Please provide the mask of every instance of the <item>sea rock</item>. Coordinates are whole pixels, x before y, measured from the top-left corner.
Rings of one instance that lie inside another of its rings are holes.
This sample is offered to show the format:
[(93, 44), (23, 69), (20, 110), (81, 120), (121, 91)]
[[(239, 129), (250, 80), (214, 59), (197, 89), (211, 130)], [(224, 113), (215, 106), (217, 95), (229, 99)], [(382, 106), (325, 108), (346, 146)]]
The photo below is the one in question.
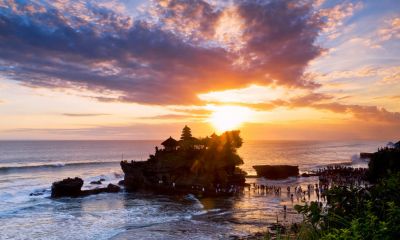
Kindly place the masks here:
[(43, 194), (47, 191), (45, 190), (38, 190), (36, 191), (35, 191), (29, 194), (29, 196), (38, 196), (45, 195)]
[(74, 177), (76, 178), (68, 178), (61, 181), (55, 182), (52, 185), (52, 190), (51, 197), (55, 198), (60, 197), (76, 197), (81, 195), (81, 189), (83, 185), (84, 181), (80, 178)]
[(100, 180), (96, 181), (91, 181), (90, 184), (97, 185), (103, 184), (102, 183), (102, 181)]
[(110, 193), (114, 192), (118, 192), (122, 189), (118, 186), (113, 184), (108, 184), (107, 188), (107, 192), (111, 192)]
[(123, 185), (125, 184), (124, 180), (120, 180), (118, 183), (118, 185), (124, 186)]
[(85, 196), (97, 194), (104, 193), (116, 193), (120, 191), (122, 189), (118, 186), (113, 184), (109, 184), (107, 187), (103, 188), (99, 188), (87, 190), (81, 191), (81, 196)]
[(53, 183), (51, 196), (52, 198), (63, 197), (78, 197), (85, 196), (102, 193), (115, 193), (120, 191), (122, 189), (118, 186), (113, 184), (108, 184), (108, 186), (103, 188), (98, 188), (87, 190), (81, 190), (82, 187), (84, 182), (82, 179), (75, 177), (77, 178), (68, 178), (61, 181), (55, 182)]
[(268, 179), (284, 179), (293, 176), (298, 176), (299, 174), (299, 170), (298, 166), (286, 165), (256, 165), (252, 167), (256, 170), (258, 176), (260, 177), (264, 177)]

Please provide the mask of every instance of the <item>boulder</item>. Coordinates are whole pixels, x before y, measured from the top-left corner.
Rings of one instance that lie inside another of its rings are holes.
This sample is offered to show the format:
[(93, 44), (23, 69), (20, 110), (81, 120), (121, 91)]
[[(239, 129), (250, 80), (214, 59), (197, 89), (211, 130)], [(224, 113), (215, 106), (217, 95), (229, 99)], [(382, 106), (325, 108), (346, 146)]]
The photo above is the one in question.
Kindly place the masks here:
[(115, 193), (120, 191), (122, 189), (118, 186), (113, 184), (108, 184), (108, 186), (106, 187), (87, 190), (81, 190), (82, 187), (84, 182), (82, 179), (75, 177), (77, 178), (68, 178), (61, 181), (55, 182), (53, 183), (51, 196), (52, 198), (63, 197), (78, 197), (85, 196), (102, 193)]
[(91, 181), (90, 184), (97, 185), (103, 184), (102, 183), (102, 181), (100, 180), (96, 181)]
[(107, 188), (107, 192), (111, 192), (110, 193), (114, 192), (118, 192), (122, 189), (118, 186), (113, 184), (108, 184)]
[(81, 195), (81, 189), (83, 185), (84, 181), (80, 178), (74, 177), (76, 178), (68, 178), (61, 181), (55, 182), (52, 185), (52, 190), (51, 197), (55, 198), (58, 197), (76, 197)]
[(252, 167), (256, 170), (258, 176), (260, 177), (264, 177), (268, 179), (284, 179), (293, 176), (298, 176), (299, 174), (299, 170), (298, 166), (286, 165), (256, 165)]
[(30, 193), (29, 196), (38, 196), (45, 195), (43, 194), (47, 191), (45, 190), (37, 190), (37, 191)]
[(113, 184), (109, 184), (107, 187), (103, 188), (99, 188), (87, 190), (81, 191), (81, 196), (85, 196), (97, 194), (104, 193), (115, 193), (119, 192), (121, 188), (118, 186)]

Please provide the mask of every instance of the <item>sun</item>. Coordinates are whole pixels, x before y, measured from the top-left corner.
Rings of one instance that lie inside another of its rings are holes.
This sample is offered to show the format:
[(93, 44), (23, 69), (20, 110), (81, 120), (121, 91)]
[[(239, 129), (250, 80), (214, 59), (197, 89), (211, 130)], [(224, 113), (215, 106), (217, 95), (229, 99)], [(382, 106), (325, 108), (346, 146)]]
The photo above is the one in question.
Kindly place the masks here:
[(231, 130), (235, 130), (239, 128), (242, 124), (248, 120), (250, 116), (250, 111), (247, 107), (229, 106), (217, 106), (213, 108), (213, 112), (209, 119), (211, 123), (214, 127), (217, 132), (220, 133)]

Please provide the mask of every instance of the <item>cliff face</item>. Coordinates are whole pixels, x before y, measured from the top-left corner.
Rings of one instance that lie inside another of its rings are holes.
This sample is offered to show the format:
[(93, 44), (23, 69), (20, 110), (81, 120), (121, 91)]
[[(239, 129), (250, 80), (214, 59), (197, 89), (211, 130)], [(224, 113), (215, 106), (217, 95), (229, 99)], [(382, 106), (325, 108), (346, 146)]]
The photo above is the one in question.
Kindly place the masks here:
[(241, 138), (238, 136), (239, 132), (233, 132), (227, 132), (220, 136), (215, 135), (211, 138), (197, 140), (190, 139), (190, 142), (183, 142), (182, 146), (176, 148), (171, 146), (167, 149), (161, 150), (156, 149), (155, 154), (150, 156), (149, 160), (142, 162), (133, 162), (121, 161), (121, 167), (125, 174), (124, 184), (128, 191), (145, 190), (170, 189), (174, 191), (183, 192), (196, 188), (200, 188), (203, 192), (210, 191), (214, 191), (219, 188), (230, 188), (232, 185), (237, 186), (244, 185), (245, 181), (245, 173), (236, 166), (243, 163), (241, 159), (236, 153), (236, 148), (241, 146)]

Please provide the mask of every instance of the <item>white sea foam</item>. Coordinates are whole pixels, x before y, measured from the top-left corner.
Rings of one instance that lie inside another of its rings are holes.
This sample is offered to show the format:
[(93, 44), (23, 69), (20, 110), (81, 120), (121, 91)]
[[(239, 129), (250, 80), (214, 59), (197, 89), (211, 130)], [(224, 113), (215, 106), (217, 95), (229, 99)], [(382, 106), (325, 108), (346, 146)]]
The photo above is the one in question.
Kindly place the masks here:
[(71, 162), (65, 163), (61, 162), (41, 163), (31, 163), (23, 164), (25, 163), (13, 164), (6, 164), (0, 165), (0, 172), (3, 171), (12, 171), (10, 170), (16, 171), (20, 170), (41, 169), (51, 168), (72, 167), (78, 167), (90, 165), (103, 165), (118, 164), (118, 162), (114, 161), (90, 161), (86, 162)]

